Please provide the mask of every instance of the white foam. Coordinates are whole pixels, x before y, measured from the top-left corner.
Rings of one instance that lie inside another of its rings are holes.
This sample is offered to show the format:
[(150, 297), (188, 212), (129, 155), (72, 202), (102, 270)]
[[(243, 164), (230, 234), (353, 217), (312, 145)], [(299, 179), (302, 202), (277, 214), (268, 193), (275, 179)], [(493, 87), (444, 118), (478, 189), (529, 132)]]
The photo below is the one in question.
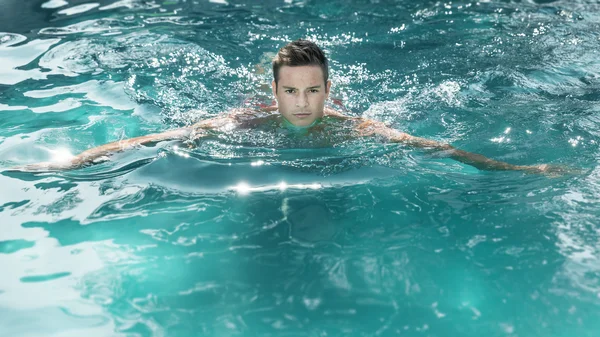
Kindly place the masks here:
[(72, 15), (83, 13), (100, 6), (100, 4), (96, 3), (91, 3), (87, 4), (84, 4), (69, 8), (59, 11), (58, 14), (67, 15), (67, 16)]
[(41, 8), (45, 8), (52, 9), (62, 7), (68, 5), (68, 2), (63, 0), (49, 0), (41, 5)]

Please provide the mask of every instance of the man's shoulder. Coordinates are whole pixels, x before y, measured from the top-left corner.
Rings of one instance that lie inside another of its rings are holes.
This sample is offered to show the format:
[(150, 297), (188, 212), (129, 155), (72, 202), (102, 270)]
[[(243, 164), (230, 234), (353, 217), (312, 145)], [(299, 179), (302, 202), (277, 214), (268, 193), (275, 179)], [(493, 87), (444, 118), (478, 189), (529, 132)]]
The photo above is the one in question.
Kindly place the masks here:
[(236, 108), (220, 114), (212, 118), (202, 120), (194, 124), (194, 128), (204, 129), (241, 128), (248, 128), (257, 126), (264, 123), (278, 115), (277, 111), (267, 111), (250, 108)]

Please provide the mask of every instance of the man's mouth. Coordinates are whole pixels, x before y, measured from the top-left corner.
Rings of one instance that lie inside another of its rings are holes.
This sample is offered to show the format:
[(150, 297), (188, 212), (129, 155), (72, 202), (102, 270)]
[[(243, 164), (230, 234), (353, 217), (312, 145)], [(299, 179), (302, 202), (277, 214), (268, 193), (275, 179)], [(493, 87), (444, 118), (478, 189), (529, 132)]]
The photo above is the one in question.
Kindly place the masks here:
[(305, 118), (311, 115), (311, 113), (300, 113), (298, 114), (294, 114), (295, 117), (300, 118)]

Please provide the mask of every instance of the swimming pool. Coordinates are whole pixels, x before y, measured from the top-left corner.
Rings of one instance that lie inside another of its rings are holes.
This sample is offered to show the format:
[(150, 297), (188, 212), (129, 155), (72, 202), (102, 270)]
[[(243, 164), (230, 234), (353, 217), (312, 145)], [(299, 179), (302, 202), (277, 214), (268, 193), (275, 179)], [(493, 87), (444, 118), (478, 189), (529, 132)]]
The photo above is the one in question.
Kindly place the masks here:
[(0, 4), (0, 154), (0, 169), (55, 158), (109, 142), (181, 126), (241, 105), (248, 99), (270, 99), (264, 90), (271, 76), (255, 69), (267, 65), (271, 53), (289, 41), (304, 36), (319, 43), (330, 57), (334, 96), (343, 101), (349, 115), (375, 118), (412, 134), (449, 143), (466, 150), (516, 164), (559, 163), (583, 169), (585, 173), (554, 178), (513, 172), (485, 172), (427, 152), (371, 141), (341, 140), (334, 146), (322, 146), (321, 139), (288, 137), (279, 133), (226, 133), (190, 148), (171, 142), (117, 154), (111, 161), (74, 171), (41, 174), (5, 172), (0, 175), (0, 336), (504, 336), (597, 336), (600, 329), (599, 203), (600, 79), (600, 6), (592, 1), (329, 1), (95, 1), (37, 1), (26, 5), (10, 0)]

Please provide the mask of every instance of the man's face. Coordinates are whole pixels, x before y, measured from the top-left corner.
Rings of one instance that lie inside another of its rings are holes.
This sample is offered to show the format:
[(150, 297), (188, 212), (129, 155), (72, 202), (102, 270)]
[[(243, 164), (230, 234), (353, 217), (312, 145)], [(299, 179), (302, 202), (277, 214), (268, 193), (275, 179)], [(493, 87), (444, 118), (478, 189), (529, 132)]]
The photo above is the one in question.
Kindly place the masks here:
[(309, 65), (311, 66), (284, 66), (280, 68), (278, 85), (276, 89), (275, 81), (272, 82), (272, 89), (278, 103), (278, 107), (279, 111), (288, 121), (297, 126), (307, 126), (313, 123), (317, 119), (323, 116), (325, 101), (328, 97), (331, 84), (331, 81), (324, 82), (324, 75), (321, 68), (318, 66)]

